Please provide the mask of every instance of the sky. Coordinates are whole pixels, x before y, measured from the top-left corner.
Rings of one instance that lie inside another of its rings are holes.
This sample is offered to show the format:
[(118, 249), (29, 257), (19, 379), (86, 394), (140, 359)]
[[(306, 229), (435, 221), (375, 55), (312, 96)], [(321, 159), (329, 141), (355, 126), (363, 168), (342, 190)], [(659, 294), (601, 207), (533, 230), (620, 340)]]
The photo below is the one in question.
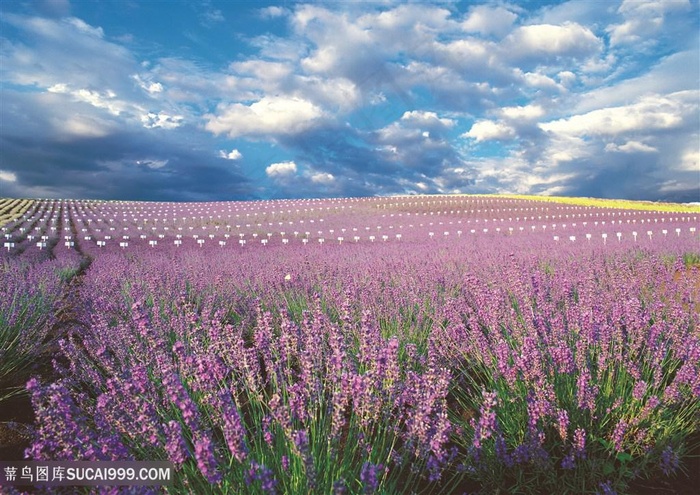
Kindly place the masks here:
[(192, 0), (3, 0), (0, 4), (0, 197), (197, 201), (457, 193), (505, 193), (601, 197), (682, 202), (700, 201), (700, 10), (697, 0), (627, 0), (404, 2), (387, 1), (283, 2)]

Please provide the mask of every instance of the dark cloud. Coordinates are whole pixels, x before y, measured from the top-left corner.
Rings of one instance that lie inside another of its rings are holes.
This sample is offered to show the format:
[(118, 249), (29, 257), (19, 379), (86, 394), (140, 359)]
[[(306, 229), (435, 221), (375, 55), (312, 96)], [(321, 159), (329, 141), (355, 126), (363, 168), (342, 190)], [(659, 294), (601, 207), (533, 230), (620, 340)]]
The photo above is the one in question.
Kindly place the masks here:
[[(189, 138), (192, 129), (184, 128), (168, 132), (140, 127), (111, 129), (107, 134), (96, 136), (60, 133), (48, 122), (39, 118), (37, 106), (31, 106), (32, 95), (14, 95), (12, 109), (4, 106), (0, 109), (0, 119), (3, 123), (0, 142), (3, 152), (0, 161), (0, 170), (16, 175), (16, 182), (0, 181), (4, 195), (27, 197), (64, 197), (114, 199), (203, 200), (211, 194), (232, 199), (252, 198), (251, 187), (237, 165), (210, 152), (211, 144)], [(16, 116), (23, 110), (26, 116), (37, 116), (36, 120), (29, 118), (22, 124)], [(10, 122), (20, 122), (16, 129), (9, 126)], [(2, 98), (10, 98), (4, 92)]]

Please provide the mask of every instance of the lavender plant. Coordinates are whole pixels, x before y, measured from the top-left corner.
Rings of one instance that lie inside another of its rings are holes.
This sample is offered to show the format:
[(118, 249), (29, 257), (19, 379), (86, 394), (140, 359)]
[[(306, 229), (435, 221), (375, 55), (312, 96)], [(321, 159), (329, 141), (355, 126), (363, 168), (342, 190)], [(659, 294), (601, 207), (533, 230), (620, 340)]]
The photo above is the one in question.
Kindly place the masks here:
[(3, 288), (3, 296), (0, 300), (0, 402), (24, 390), (22, 386), (29, 377), (29, 373), (48, 343), (50, 328), (54, 321), (54, 307), (61, 293), (62, 287), (60, 274), (71, 265), (62, 260), (48, 261), (34, 265), (15, 259), (3, 260), (0, 266), (0, 284)]
[(680, 467), (678, 460), (691, 446), (686, 443), (697, 431), (700, 414), (700, 364), (697, 301), (697, 288), (673, 275), (683, 266), (681, 260), (670, 270), (649, 255), (622, 256), (609, 259), (603, 267), (577, 260), (575, 264), (560, 260), (553, 275), (511, 262), (504, 265), (504, 273), (495, 298), (475, 284), (465, 287), (465, 294), (449, 312), (450, 324), (443, 333), (450, 343), (445, 353), (460, 370), (464, 386), (453, 389), (460, 408), (475, 413), (469, 421), (455, 417), (463, 432), (455, 438), (465, 455), (463, 470), (491, 489), (535, 493), (544, 490), (572, 493), (592, 493), (604, 486), (615, 492), (624, 493), (630, 482), (641, 477), (670, 476)]

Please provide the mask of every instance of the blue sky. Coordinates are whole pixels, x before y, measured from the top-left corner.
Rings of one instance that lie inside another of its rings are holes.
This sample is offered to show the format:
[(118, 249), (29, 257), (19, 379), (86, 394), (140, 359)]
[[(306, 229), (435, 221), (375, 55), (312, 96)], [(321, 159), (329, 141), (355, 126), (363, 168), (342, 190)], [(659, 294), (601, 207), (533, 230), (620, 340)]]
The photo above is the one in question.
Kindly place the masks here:
[(0, 196), (188, 201), (439, 193), (516, 193), (700, 202), (700, 11), (697, 0), (642, 1), (576, 0), (565, 2), (297, 2), (81, 0), (4, 0), (0, 7)]

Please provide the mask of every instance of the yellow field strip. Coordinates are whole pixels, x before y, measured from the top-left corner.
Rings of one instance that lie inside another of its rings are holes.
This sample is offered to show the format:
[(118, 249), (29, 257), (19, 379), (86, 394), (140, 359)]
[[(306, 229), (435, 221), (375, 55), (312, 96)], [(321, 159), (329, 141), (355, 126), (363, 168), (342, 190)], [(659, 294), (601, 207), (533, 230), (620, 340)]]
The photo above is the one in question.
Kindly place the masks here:
[(580, 197), (534, 196), (536, 195), (490, 195), (488, 196), (518, 199), (522, 199), (549, 202), (583, 206), (588, 206), (604, 208), (611, 208), (652, 211), (671, 212), (700, 213), (700, 206), (671, 203), (661, 203), (646, 201), (639, 201), (612, 199), (604, 199)]
[(0, 198), (0, 227), (1, 227), (13, 220), (18, 218), (26, 212), (33, 204), (35, 200), (27, 199)]

